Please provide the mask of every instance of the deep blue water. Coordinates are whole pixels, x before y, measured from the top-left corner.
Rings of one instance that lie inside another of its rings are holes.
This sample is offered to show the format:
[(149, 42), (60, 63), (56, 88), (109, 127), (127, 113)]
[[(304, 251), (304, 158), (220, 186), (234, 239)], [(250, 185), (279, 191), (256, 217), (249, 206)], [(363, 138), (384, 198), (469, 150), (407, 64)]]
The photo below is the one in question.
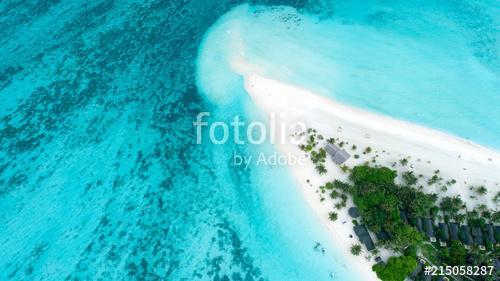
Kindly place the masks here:
[[(272, 146), (195, 144), (196, 138), (192, 123), (199, 111), (211, 111), (213, 120), (228, 120), (235, 114), (254, 119), (249, 100), (238, 86), (242, 78), (237, 76), (216, 77), (236, 87), (221, 87), (239, 98), (211, 99), (211, 93), (199, 89), (198, 53), (204, 36), (218, 30), (210, 27), (223, 15), (239, 5), (240, 1), (1, 1), (0, 7), (0, 226), (0, 280), (330, 280), (329, 273), (334, 272), (337, 280), (360, 280), (344, 263), (302, 198), (285, 167), (250, 166), (249, 170), (233, 166), (229, 157), (234, 152), (252, 155), (261, 150), (272, 152)], [(456, 1), (441, 1), (438, 6), (468, 30), (468, 41), (453, 46), (476, 59), (480, 70), (451, 64), (452, 81), (479, 73), (471, 85), (487, 94), (478, 98), (492, 119), (497, 121), (498, 95), (489, 94), (498, 90), (498, 19), (490, 15), (499, 5), (486, 2), (466, 4)], [(333, 20), (347, 28), (369, 25), (390, 37), (397, 28), (383, 30), (407, 10), (406, 6), (387, 1), (369, 2), (360, 10), (350, 1), (274, 2), (256, 2), (264, 12), (269, 5), (286, 4), (300, 10), (306, 28), (315, 28), (311, 23)], [(331, 96), (345, 102), (387, 113), (386, 108), (377, 109), (376, 83), (363, 86), (367, 91), (352, 91), (352, 84), (361, 80), (352, 79), (359, 69), (354, 67), (341, 73), (325, 73), (317, 88), (331, 95), (329, 81), (342, 81), (341, 88)], [(279, 78), (292, 79), (302, 85), (310, 86), (322, 78), (312, 56), (311, 68), (293, 67), (297, 60), (290, 60), (290, 72)], [(500, 122), (474, 121), (463, 126), (474, 128), (485, 138), (478, 141), (494, 145)], [(340, 42), (360, 42), (353, 32), (337, 26)], [(394, 68), (396, 62), (390, 60), (385, 69), (375, 69), (372, 73), (387, 73), (387, 80), (400, 71)], [(264, 29), (250, 34), (248, 44), (260, 44), (254, 37), (269, 40)], [(306, 35), (315, 40), (320, 30), (309, 32), (299, 29), (298, 37), (291, 37), (290, 44)], [(470, 106), (470, 116), (485, 116), (470, 100), (456, 99)], [(358, 64), (367, 71), (388, 57)], [(336, 49), (354, 57), (350, 51), (362, 53), (339, 43)], [(341, 61), (344, 56), (326, 58), (347, 67), (352, 60)], [(399, 103), (404, 100), (385, 95), (386, 103)], [(313, 249), (318, 241), (326, 251), (324, 255)], [(419, 53), (413, 50), (400, 56), (407, 59)], [(415, 118), (422, 123), (447, 119), (440, 115), (431, 121)], [(429, 54), (440, 54), (443, 50), (429, 47)], [(445, 111), (436, 110), (425, 113), (432, 117)], [(405, 108), (395, 108), (394, 116), (399, 117)], [(260, 52), (249, 52), (257, 58), (267, 58)], [(286, 17), (275, 22), (285, 22), (285, 30), (290, 21)], [(267, 59), (268, 66), (278, 65), (276, 60)], [(411, 32), (402, 25), (397, 25), (402, 33)], [(286, 51), (281, 58), (274, 52), (274, 58), (287, 60)], [(375, 82), (381, 77), (368, 76), (368, 81)], [(435, 38), (441, 38), (448, 28), (444, 28)], [(373, 42), (389, 44), (378, 37)], [(412, 27), (434, 27), (420, 23)], [(396, 43), (390, 50), (402, 50)], [(330, 74), (344, 78), (330, 80)], [(438, 122), (435, 127), (449, 130)], [(465, 73), (456, 73), (457, 69), (467, 69)], [(457, 84), (455, 89), (462, 89), (464, 84)], [(277, 36), (274, 45), (284, 38)], [(424, 103), (418, 107), (430, 108)]]

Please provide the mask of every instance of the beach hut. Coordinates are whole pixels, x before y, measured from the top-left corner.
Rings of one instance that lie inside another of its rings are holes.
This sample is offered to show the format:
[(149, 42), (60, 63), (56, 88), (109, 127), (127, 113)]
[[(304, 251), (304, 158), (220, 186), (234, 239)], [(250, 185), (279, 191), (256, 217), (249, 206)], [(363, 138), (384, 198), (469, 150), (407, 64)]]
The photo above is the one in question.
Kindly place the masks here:
[(333, 161), (337, 164), (341, 164), (348, 160), (350, 158), (350, 154), (345, 151), (346, 150), (342, 150), (338, 152), (332, 157)]
[(461, 226), (463, 234), (462, 238), (462, 242), (466, 248), (470, 248), (472, 246), (473, 242), (472, 235), (471, 237), (470, 229), (468, 225), (463, 225)]
[(440, 244), (442, 247), (446, 247), (447, 244), (445, 243), (448, 242), (450, 240), (450, 236), (449, 231), (447, 224), (443, 223), (439, 223), (439, 228)]
[(458, 232), (459, 234), (458, 224), (456, 223), (449, 223), (450, 237), (452, 241), (459, 240), (459, 237)]
[(330, 155), (333, 156), (339, 151), (342, 150), (339, 147), (334, 144), (328, 143), (327, 143), (325, 147), (326, 152)]
[[(494, 226), (494, 234), (496, 238), (499, 237), (500, 237), (500, 226), (496, 225), (498, 226)], [(497, 244), (500, 244), (500, 239), (496, 239)]]
[(434, 231), (434, 227), (433, 222), (431, 218), (423, 218), (423, 227), (426, 235), (429, 239), (432, 242), (436, 242), (435, 234)]
[(363, 225), (360, 225), (354, 226), (354, 231), (356, 235), (357, 235), (360, 242), (364, 244), (367, 250), (370, 251), (374, 250), (375, 248), (373, 241), (365, 225), (361, 224)]
[(495, 245), (498, 241), (496, 241), (494, 231), (493, 225), (491, 224), (487, 224), (485, 227), (485, 236), (487, 236), (490, 242)]
[(474, 239), (474, 243), (482, 250), (485, 250), (484, 244), (484, 240), (482, 232), (480, 228), (480, 227), (476, 227), (478, 226), (472, 228), (471, 233)]
[(334, 144), (328, 143), (327, 143), (325, 147), (326, 152), (332, 157), (332, 159), (335, 163), (339, 165), (343, 163), (348, 159), (350, 158), (350, 154), (345, 151), (346, 150), (340, 148)]
[(351, 217), (354, 218), (358, 218), (359, 216), (359, 212), (357, 208), (356, 207), (353, 207), (349, 208), (348, 212)]

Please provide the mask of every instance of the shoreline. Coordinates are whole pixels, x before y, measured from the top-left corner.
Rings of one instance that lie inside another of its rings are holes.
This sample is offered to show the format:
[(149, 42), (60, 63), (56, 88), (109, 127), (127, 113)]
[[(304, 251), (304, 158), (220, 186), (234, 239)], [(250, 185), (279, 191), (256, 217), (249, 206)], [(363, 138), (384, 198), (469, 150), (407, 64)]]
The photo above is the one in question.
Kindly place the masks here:
[[(460, 196), (470, 209), (480, 204), (484, 204), (495, 209), (492, 199), (500, 183), (500, 153), (463, 139), (439, 131), (389, 117), (353, 108), (294, 86), (255, 75), (247, 75), (245, 79), (245, 88), (255, 104), (265, 113), (284, 113), (286, 123), (305, 122), (308, 128), (314, 128), (326, 138), (337, 137), (359, 147), (359, 152), (365, 147), (372, 147), (376, 155), (377, 164), (391, 166), (400, 159), (408, 157), (411, 169), (426, 175), (431, 175), (439, 168), (442, 178), (456, 180), (456, 184), (445, 191), (439, 190), (438, 186), (426, 186), (423, 191), (436, 193), (440, 196)], [(345, 261), (352, 267), (356, 266), (358, 273), (363, 275), (366, 280), (379, 280), (370, 268), (374, 264), (372, 256), (369, 262), (366, 258), (369, 254), (363, 247), (363, 255), (353, 256), (349, 249), (352, 244), (360, 244), (352, 228), (351, 219), (346, 211), (353, 204), (349, 198), (347, 207), (336, 211), (339, 217), (334, 223), (328, 219), (328, 212), (333, 210), (333, 200), (327, 198), (321, 203), (317, 187), (334, 179), (346, 180), (347, 176), (332, 161), (327, 160), (327, 174), (322, 176), (317, 173), (312, 162), (289, 166), (307, 202), (328, 232), (335, 247), (344, 254)], [(286, 142), (277, 141), (276, 146), (279, 152), (285, 155), (303, 156), (304, 152), (296, 145)], [(480, 198), (470, 198), (475, 193), (467, 187), (482, 185), (488, 188), (488, 193)], [(350, 158), (345, 164), (349, 166), (359, 165), (366, 161), (366, 155), (358, 159)], [(385, 260), (390, 253), (383, 249), (378, 255)], [(399, 172), (409, 170), (408, 166), (402, 167), (398, 166), (393, 168)], [(280, 141), (280, 136), (276, 133), (275, 139)]]

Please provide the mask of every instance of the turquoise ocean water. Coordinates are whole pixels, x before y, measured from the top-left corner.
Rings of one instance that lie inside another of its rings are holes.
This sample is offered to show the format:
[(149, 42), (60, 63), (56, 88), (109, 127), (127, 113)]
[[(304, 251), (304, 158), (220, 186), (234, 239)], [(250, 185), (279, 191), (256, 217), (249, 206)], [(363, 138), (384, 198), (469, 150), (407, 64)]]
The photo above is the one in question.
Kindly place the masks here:
[(229, 89), (239, 82), (232, 78), (239, 71), (230, 66), (239, 58), (249, 64), (256, 73), (309, 89), (347, 104), (377, 112), (447, 132), (496, 149), (500, 148), (500, 29), (500, 3), (496, 1), (433, 1), (332, 1), (332, 10), (326, 9), (319, 15), (302, 12), (290, 7), (268, 8), (241, 6), (223, 16), (208, 33), (201, 56), (200, 71), (201, 83), (212, 100), (220, 103), (232, 98), (239, 98)]
[[(260, 65), (268, 76), (306, 86), (346, 103), (432, 126), (498, 148), (499, 124), (499, 75), (497, 2), (477, 2), (442, 1), (432, 5), (425, 2), (360, 1), (260, 2), (247, 6), (235, 1), (1, 1), (0, 6), (0, 258), (0, 280), (329, 280), (332, 271), (336, 280), (360, 280), (353, 269), (343, 265), (343, 260), (303, 200), (287, 169), (279, 166), (251, 166), (246, 170), (231, 163), (233, 153), (255, 155), (262, 151), (273, 153), (273, 146), (195, 144), (196, 136), (192, 123), (200, 111), (211, 111), (211, 120), (229, 120), (238, 113), (246, 120), (263, 118), (255, 109), (241, 87), (242, 78), (223, 61), (234, 50), (220, 30), (237, 20), (249, 61)], [(287, 8), (273, 6), (287, 3)]]

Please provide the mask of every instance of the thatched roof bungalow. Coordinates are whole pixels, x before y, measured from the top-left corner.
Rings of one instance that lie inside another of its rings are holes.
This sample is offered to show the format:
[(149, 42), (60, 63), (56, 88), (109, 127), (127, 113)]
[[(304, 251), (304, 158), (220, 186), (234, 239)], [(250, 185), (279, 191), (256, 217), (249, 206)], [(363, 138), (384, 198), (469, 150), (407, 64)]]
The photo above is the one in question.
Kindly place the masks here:
[(450, 239), (450, 235), (449, 230), (447, 224), (443, 223), (439, 223), (440, 237), (441, 240), (444, 241), (449, 241)]
[(463, 234), (462, 238), (462, 242), (465, 246), (469, 247), (472, 246), (473, 242), (473, 239), (471, 235), (469, 226), (467, 225), (462, 225), (461, 228)]
[(375, 246), (372, 239), (365, 225), (363, 224), (359, 225), (354, 226), (354, 231), (356, 235), (357, 235), (360, 242), (363, 243), (368, 251), (371, 251), (375, 249)]
[(459, 227), (457, 223), (449, 223), (450, 237), (452, 241), (459, 240)]
[(431, 240), (429, 241), (434, 242), (436, 241), (433, 222), (431, 218), (423, 218), (423, 226), (426, 236)]
[(483, 235), (480, 227), (477, 226), (472, 228), (471, 233), (474, 239), (474, 244), (476, 244), (480, 249), (484, 249), (484, 244), (485, 246)]
[(340, 148), (334, 144), (328, 143), (327, 143), (325, 147), (326, 152), (331, 156), (333, 161), (337, 164), (339, 165), (343, 163), (349, 159), (350, 158), (350, 154), (345, 151), (346, 150)]
[(497, 242), (495, 237), (493, 225), (491, 224), (487, 224), (485, 227), (485, 236), (487, 236), (489, 240), (492, 244), (496, 244)]

